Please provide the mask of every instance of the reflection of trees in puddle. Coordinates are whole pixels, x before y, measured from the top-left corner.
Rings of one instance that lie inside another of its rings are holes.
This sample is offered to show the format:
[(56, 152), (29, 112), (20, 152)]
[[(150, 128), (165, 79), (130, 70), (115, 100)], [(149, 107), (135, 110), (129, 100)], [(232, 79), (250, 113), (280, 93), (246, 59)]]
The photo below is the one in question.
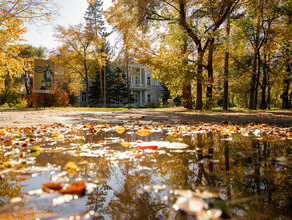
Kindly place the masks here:
[[(153, 133), (146, 137), (140, 137), (129, 129), (121, 135), (114, 132), (100, 132), (92, 134), (79, 134), (82, 138), (75, 140), (65, 137), (52, 146), (44, 144), (43, 151), (36, 158), (36, 166), (44, 166), (49, 163), (61, 167), (61, 171), (65, 171), (65, 165), (70, 161), (76, 163), (79, 168), (75, 173), (66, 173), (65, 181), (73, 182), (79, 179), (85, 182), (92, 182), (98, 185), (92, 192), (85, 196), (84, 206), (101, 214), (93, 218), (101, 219), (109, 217), (115, 219), (156, 219), (167, 218), (170, 211), (172, 215), (182, 219), (191, 217), (182, 212), (173, 211), (162, 199), (162, 195), (166, 195), (168, 191), (156, 193), (143, 191), (144, 185), (167, 185), (167, 190), (176, 188), (195, 189), (204, 185), (219, 190), (222, 199), (226, 200), (233, 217), (252, 218), (282, 218), (292, 216), (290, 208), (292, 199), (291, 178), (292, 174), (291, 167), (291, 149), (289, 140), (272, 142), (248, 137), (244, 137), (239, 134), (223, 134), (214, 132), (204, 133), (192, 133), (184, 136), (179, 132), (174, 135), (170, 135), (165, 138), (166, 133)], [(132, 142), (140, 139), (144, 141), (161, 140), (172, 142), (182, 142), (188, 144), (189, 148), (184, 150), (162, 149), (155, 151), (144, 152), (129, 148), (121, 146), (122, 141)], [(2, 204), (7, 202), (8, 198), (18, 196), (21, 192), (21, 181), (11, 174), (0, 178), (1, 198)], [(110, 149), (101, 157), (94, 157), (78, 156), (81, 151), (78, 147), (89, 143), (95, 144), (99, 142), (103, 145), (87, 146), (88, 152), (99, 149)], [(117, 156), (126, 151), (133, 153), (131, 157), (121, 159)], [(60, 147), (59, 152), (46, 152), (46, 150)]]
[(143, 186), (155, 183), (152, 178), (153, 178), (153, 174), (151, 170), (138, 170), (134, 165), (134, 167), (127, 163), (119, 167), (119, 181), (117, 184), (117, 189), (115, 189), (114, 194), (115, 198), (110, 201), (107, 207), (106, 212), (112, 219), (161, 219), (166, 218), (167, 214), (166, 206), (158, 195), (143, 191)]
[[(208, 133), (204, 134), (196, 134), (195, 139), (191, 137), (187, 142), (184, 137), (183, 143), (188, 143), (191, 149), (196, 149), (196, 153), (187, 153), (173, 154), (170, 158), (166, 154), (157, 156), (157, 163), (153, 166), (157, 167), (161, 175), (165, 177), (165, 184), (169, 186), (177, 186), (185, 188), (190, 188), (193, 186), (210, 186), (219, 189), (223, 199), (228, 200), (228, 204), (232, 204), (229, 209), (233, 211), (234, 218), (239, 214), (245, 218), (256, 217), (260, 219), (264, 218), (284, 216), (291, 216), (291, 197), (292, 193), (291, 184), (291, 166), (279, 163), (274, 163), (274, 158), (280, 155), (284, 157), (291, 158), (291, 149), (287, 148), (287, 142), (283, 141), (273, 142), (261, 141), (236, 135), (230, 140), (222, 139), (222, 136), (215, 133)], [(168, 136), (166, 140), (175, 141), (176, 138)], [(182, 139), (183, 137), (176, 137)]]
[(20, 193), (21, 195), (21, 187), (22, 181), (25, 179), (19, 178), (19, 176), (13, 173), (9, 173), (9, 174), (1, 176), (0, 181), (0, 207), (1, 207), (5, 204), (12, 198), (18, 196)]

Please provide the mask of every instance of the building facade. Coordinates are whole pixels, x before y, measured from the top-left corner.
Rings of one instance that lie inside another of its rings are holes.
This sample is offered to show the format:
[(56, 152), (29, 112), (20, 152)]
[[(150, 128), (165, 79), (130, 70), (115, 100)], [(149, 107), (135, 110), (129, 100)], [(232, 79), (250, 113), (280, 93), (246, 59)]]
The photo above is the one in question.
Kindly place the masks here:
[(163, 96), (163, 90), (162, 83), (156, 80), (151, 77), (152, 73), (152, 69), (145, 65), (142, 65), (134, 62), (129, 65), (129, 75), (130, 89), (131, 93), (134, 98), (134, 103), (132, 103), (132, 104), (134, 108), (149, 107), (159, 107), (161, 103), (161, 100)]
[[(124, 106), (131, 106), (135, 108), (155, 107), (159, 107), (161, 105), (161, 101), (163, 96), (163, 90), (162, 83), (156, 80), (151, 77), (152, 73), (152, 68), (145, 65), (139, 64), (135, 62), (129, 63), (129, 75), (130, 93), (133, 98), (133, 102), (129, 104), (127, 98), (123, 101)], [(79, 91), (77, 102), (77, 106), (86, 106), (86, 95), (85, 91)], [(107, 107), (121, 107), (116, 104), (107, 101)], [(92, 85), (91, 81), (89, 84)]]

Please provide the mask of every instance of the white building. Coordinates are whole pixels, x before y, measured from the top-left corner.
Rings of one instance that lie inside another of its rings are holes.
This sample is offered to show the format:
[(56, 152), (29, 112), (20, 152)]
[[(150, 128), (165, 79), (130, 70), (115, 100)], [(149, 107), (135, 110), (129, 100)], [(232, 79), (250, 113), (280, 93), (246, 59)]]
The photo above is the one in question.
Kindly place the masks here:
[(163, 93), (162, 83), (155, 80), (151, 77), (152, 71), (152, 69), (145, 65), (138, 64), (134, 62), (134, 63), (130, 64), (129, 67), (129, 73), (130, 89), (132, 96), (133, 94), (134, 100), (133, 107), (137, 108), (142, 107), (159, 107)]
[[(161, 101), (163, 96), (163, 90), (162, 83), (156, 80), (151, 77), (152, 69), (145, 65), (139, 64), (135, 62), (129, 64), (129, 76), (130, 90), (131, 94), (134, 99), (134, 102), (130, 104), (135, 108), (152, 107), (158, 107), (161, 105)], [(77, 102), (77, 106), (85, 106), (86, 102), (86, 95), (85, 91), (79, 91)], [(113, 107), (119, 107), (111, 103), (107, 103), (108, 106)], [(128, 102), (125, 98), (124, 103)]]

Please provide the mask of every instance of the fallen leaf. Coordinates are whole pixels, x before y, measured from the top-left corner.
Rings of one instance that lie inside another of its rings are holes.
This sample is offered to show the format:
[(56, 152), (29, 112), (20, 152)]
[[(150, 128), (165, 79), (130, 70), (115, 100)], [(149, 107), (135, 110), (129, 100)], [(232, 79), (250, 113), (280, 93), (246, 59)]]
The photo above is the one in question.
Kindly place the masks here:
[(157, 150), (158, 148), (158, 146), (154, 145), (151, 145), (147, 146), (138, 146), (137, 148), (141, 150), (151, 149), (152, 150)]
[(0, 136), (5, 136), (5, 134), (4, 130), (0, 130)]
[(2, 142), (6, 145), (10, 145), (14, 142), (11, 140), (5, 140)]
[(62, 189), (62, 186), (60, 184), (54, 183), (48, 182), (50, 183), (47, 183), (43, 184), (43, 188), (46, 192), (48, 189), (51, 190), (58, 191)]
[(41, 151), (41, 147), (39, 146), (34, 146), (31, 148), (31, 152)]
[(116, 130), (117, 133), (119, 134), (123, 134), (124, 133), (126, 129), (123, 127), (118, 127)]
[(54, 137), (59, 138), (65, 136), (61, 133), (58, 133), (53, 131), (51, 134), (53, 138)]
[(122, 143), (121, 143), (123, 147), (129, 147), (130, 145), (130, 143), (128, 142), (124, 142)]
[(78, 182), (73, 184), (64, 189), (62, 189), (61, 188), (60, 193), (65, 194), (80, 195), (84, 195), (86, 190), (86, 186), (84, 182), (80, 181)]
[(143, 128), (143, 129), (138, 130), (137, 133), (139, 136), (147, 136), (151, 134), (152, 132), (151, 133), (150, 129)]
[(176, 138), (178, 135), (178, 133), (177, 132), (173, 132), (171, 135), (171, 136)]
[(77, 168), (77, 166), (75, 162), (68, 162), (65, 166), (65, 167), (68, 171), (68, 169), (76, 170)]

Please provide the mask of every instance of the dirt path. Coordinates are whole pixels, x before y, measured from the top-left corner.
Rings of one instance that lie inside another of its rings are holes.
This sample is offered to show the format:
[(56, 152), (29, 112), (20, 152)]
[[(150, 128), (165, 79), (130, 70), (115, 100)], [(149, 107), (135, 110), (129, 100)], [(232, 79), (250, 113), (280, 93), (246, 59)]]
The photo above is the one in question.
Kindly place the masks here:
[(44, 110), (0, 110), (0, 126), (19, 126), (23, 127), (28, 126), (44, 124), (52, 124), (56, 122), (64, 124), (81, 123), (98, 123), (121, 124), (139, 124), (143, 125), (158, 124), (179, 124), (203, 122), (231, 123), (239, 123), (246, 124), (251, 122), (258, 123), (265, 123), (285, 127), (292, 127), (292, 112), (276, 112), (254, 113), (233, 113), (229, 112), (225, 113), (208, 113), (186, 112), (146, 109), (132, 109), (130, 110), (126, 110), (115, 112), (76, 111)]

